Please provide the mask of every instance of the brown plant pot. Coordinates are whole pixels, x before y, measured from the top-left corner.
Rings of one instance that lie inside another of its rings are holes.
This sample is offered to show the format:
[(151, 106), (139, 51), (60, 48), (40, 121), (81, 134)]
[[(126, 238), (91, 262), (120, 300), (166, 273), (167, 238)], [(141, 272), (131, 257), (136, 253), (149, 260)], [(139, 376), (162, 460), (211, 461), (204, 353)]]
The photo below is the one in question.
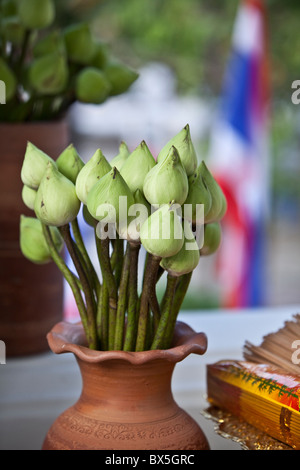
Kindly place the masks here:
[(63, 310), (63, 279), (54, 263), (41, 266), (36, 265), (24, 258), (19, 247), (19, 226), (21, 214), (34, 216), (33, 212), (25, 207), (21, 195), (23, 184), (20, 177), (27, 141), (31, 142), (55, 159), (68, 144), (69, 135), (67, 123), (62, 121), (58, 122), (40, 123), (0, 124), (0, 160), (1, 164), (0, 179), (0, 339), (6, 343), (6, 356), (19, 356), (43, 352), (48, 349), (46, 335), (53, 325), (62, 320)]
[(202, 354), (206, 351), (207, 343), (205, 334), (197, 333), (184, 323), (177, 321), (174, 346), (167, 350), (154, 350), (142, 352), (102, 351), (92, 351), (85, 346), (83, 329), (81, 323), (71, 324), (61, 322), (48, 334), (48, 340), (51, 350), (57, 354), (71, 352), (75, 355), (81, 372), (83, 384), (81, 396), (77, 402), (58, 417), (49, 430), (43, 445), (43, 450), (209, 450), (207, 439), (194, 419), (175, 403), (171, 389), (171, 380), (175, 365), (191, 353)]

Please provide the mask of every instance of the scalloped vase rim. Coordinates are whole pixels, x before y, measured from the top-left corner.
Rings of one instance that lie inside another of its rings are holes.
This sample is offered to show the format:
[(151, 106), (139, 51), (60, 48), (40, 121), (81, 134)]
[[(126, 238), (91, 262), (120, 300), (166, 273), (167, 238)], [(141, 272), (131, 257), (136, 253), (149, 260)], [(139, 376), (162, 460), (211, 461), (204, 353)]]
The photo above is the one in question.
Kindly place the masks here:
[(176, 322), (174, 346), (168, 349), (149, 350), (136, 352), (113, 350), (109, 351), (93, 350), (84, 345), (85, 337), (83, 327), (81, 322), (71, 323), (63, 321), (56, 324), (47, 335), (48, 344), (50, 348), (55, 354), (72, 353), (78, 358), (89, 363), (99, 363), (111, 360), (123, 360), (133, 364), (144, 364), (151, 361), (160, 359), (175, 363), (181, 361), (191, 354), (203, 355), (207, 349), (207, 338), (204, 332), (197, 333), (185, 323), (180, 321)]

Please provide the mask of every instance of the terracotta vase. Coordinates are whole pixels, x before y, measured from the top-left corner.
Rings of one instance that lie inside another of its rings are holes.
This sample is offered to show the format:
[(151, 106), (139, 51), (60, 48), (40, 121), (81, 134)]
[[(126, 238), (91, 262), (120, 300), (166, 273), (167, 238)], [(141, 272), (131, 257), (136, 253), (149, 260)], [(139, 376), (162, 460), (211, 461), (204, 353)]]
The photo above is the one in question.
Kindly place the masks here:
[(53, 325), (62, 319), (63, 309), (63, 279), (54, 263), (41, 266), (32, 263), (23, 257), (19, 247), (19, 226), (21, 213), (30, 216), (34, 215), (23, 203), (21, 195), (23, 184), (20, 177), (27, 141), (31, 142), (55, 159), (68, 144), (69, 135), (67, 122), (60, 122), (17, 124), (0, 124), (0, 162), (1, 166), (0, 177), (0, 339), (6, 343), (6, 356), (16, 356), (39, 353), (48, 349), (46, 335)]
[(184, 323), (178, 321), (176, 328), (174, 347), (167, 350), (157, 350), (141, 352), (106, 351), (93, 351), (84, 346), (84, 336), (81, 324), (67, 324), (62, 322), (55, 326), (48, 336), (49, 347), (57, 354), (71, 352), (75, 354), (82, 377), (82, 393), (77, 402), (58, 417), (49, 430), (43, 445), (43, 450), (209, 450), (209, 446), (206, 438), (196, 421), (177, 405), (173, 398), (171, 387), (172, 374), (176, 364), (192, 353), (203, 355), (207, 347), (207, 341), (204, 333), (197, 333)]

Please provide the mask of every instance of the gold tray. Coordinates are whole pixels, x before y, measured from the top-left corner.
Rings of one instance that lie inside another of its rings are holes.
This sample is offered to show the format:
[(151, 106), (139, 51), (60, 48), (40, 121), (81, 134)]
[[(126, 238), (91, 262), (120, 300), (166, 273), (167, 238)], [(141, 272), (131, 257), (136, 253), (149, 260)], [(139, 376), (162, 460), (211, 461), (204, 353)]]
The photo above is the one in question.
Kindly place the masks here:
[(211, 406), (201, 412), (206, 419), (209, 419), (216, 423), (215, 432), (222, 437), (238, 443), (243, 450), (295, 450), (287, 445), (276, 440), (242, 420), (228, 412), (220, 409), (214, 406)]

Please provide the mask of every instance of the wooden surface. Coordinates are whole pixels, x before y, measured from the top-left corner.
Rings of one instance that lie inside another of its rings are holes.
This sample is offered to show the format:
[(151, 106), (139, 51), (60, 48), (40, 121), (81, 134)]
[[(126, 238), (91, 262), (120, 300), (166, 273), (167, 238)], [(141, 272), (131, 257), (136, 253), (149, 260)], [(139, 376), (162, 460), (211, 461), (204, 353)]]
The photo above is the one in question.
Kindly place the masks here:
[[(72, 354), (56, 356), (50, 352), (25, 358), (8, 358), (5, 365), (0, 365), (0, 450), (39, 450), (49, 427), (58, 415), (77, 400), (81, 390), (81, 381), (77, 364)], [(178, 404), (194, 417), (205, 433), (212, 450), (242, 450), (239, 444), (217, 435), (214, 430), (214, 423), (203, 416), (202, 412), (208, 405), (205, 398), (206, 386), (206, 365), (221, 359), (242, 359), (242, 347), (247, 339), (258, 345), (265, 334), (275, 331), (283, 325), (284, 321), (290, 319), (292, 315), (300, 311), (300, 306), (288, 306), (283, 308), (239, 311), (213, 311), (182, 313), (180, 317), (197, 331), (204, 331), (208, 337), (208, 352), (203, 356), (191, 355), (176, 366), (173, 379), (173, 394)]]

